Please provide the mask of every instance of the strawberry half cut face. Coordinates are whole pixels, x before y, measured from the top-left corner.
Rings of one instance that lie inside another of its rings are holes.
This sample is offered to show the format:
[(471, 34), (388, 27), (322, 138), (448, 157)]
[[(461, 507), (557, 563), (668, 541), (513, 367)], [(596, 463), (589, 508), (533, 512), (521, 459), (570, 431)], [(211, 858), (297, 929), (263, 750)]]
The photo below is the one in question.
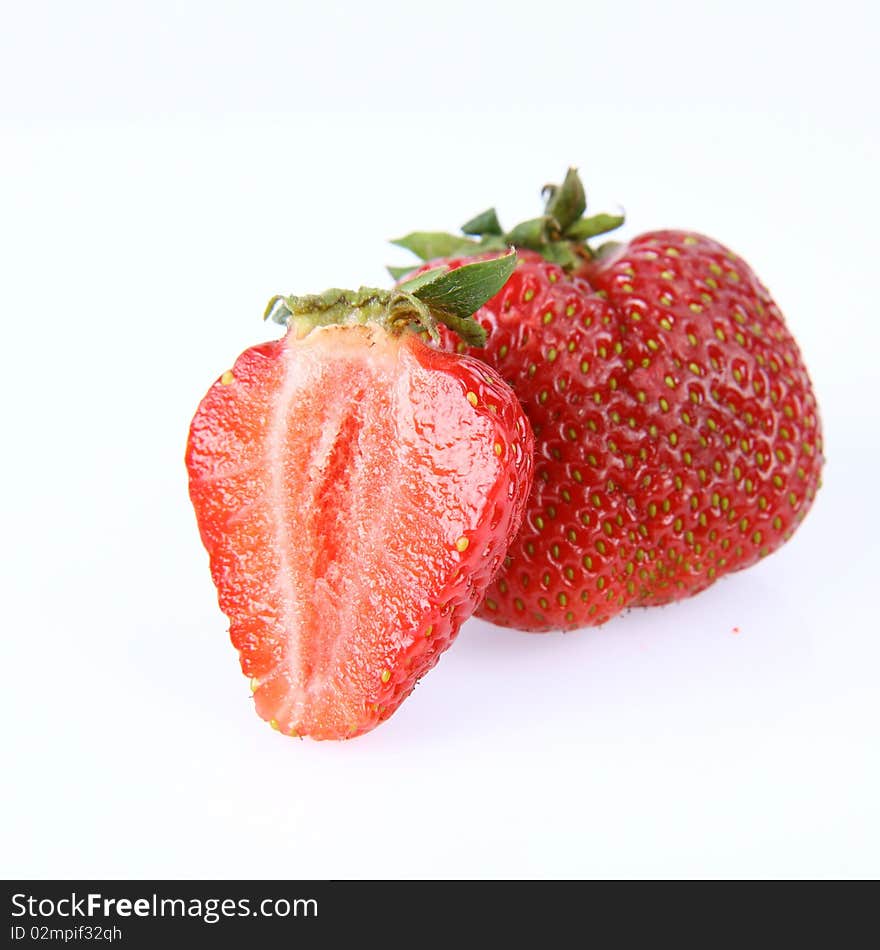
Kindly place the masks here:
[(531, 481), (532, 435), (515, 396), (494, 372), (475, 359), (435, 351), (414, 333), (393, 334), (377, 323), (292, 329), (285, 338), (249, 349), (209, 390), (192, 423), (187, 454), (191, 496), (223, 610), (244, 671), (251, 679), (258, 714), (286, 735), (345, 738), (365, 732), (390, 715), (437, 660), (480, 601), (519, 526)]

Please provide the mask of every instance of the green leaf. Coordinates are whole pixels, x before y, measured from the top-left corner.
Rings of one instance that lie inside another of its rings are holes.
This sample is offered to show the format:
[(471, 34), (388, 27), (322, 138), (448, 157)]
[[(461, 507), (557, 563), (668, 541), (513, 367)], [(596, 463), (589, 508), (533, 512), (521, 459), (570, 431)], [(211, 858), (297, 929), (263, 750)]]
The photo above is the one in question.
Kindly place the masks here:
[(442, 232), (413, 232), (403, 237), (390, 242), (395, 245), (410, 251), (423, 260), (452, 256), (460, 254), (471, 254), (478, 245), (475, 241), (459, 236)]
[(516, 255), (513, 250), (503, 256), (462, 266), (453, 270), (437, 268), (427, 272), (401, 285), (398, 290), (410, 294), (428, 306), (436, 318), (460, 335), (464, 341), (473, 346), (482, 346), (485, 342), (485, 331), (472, 317), (473, 313), (503, 288), (516, 266)]
[(579, 261), (578, 257), (571, 249), (570, 243), (566, 241), (559, 241), (550, 243), (543, 248), (542, 252), (545, 259), (558, 264), (564, 268), (570, 270), (574, 269), (577, 265)]
[(599, 248), (594, 251), (594, 258), (604, 261), (613, 256), (623, 245), (621, 242), (612, 241), (608, 241), (600, 245)]
[(400, 284), (397, 289), (405, 293), (415, 294), (415, 292), (423, 286), (434, 281), (444, 274), (449, 273), (449, 267), (442, 265), (423, 272)]
[(396, 266), (389, 265), (386, 268), (394, 280), (397, 281), (409, 274), (415, 269), (415, 265), (403, 266)]
[(292, 313), (287, 305), (284, 295), (275, 295), (269, 301), (265, 309), (263, 317), (264, 321), (271, 319), (274, 322), (286, 326)]
[(503, 235), (484, 235), (480, 241), (480, 253), (491, 252), (506, 252), (510, 246)]
[(431, 307), (464, 318), (470, 316), (503, 288), (516, 266), (516, 255), (513, 250), (503, 256), (468, 264), (453, 270), (439, 268), (422, 275), (402, 285), (399, 289), (412, 294)]
[(517, 225), (504, 236), (507, 242), (516, 246), (541, 251), (546, 245), (550, 239), (550, 232), (554, 221), (546, 215), (538, 218), (531, 219)]
[(435, 311), (438, 319), (459, 336), (470, 347), (484, 347), (487, 339), (486, 330), (472, 317), (463, 318), (445, 311)]
[(586, 207), (586, 198), (583, 186), (575, 168), (569, 168), (562, 186), (547, 186), (545, 191), (548, 195), (545, 211), (547, 215), (555, 219), (558, 223), (560, 228), (564, 231), (584, 214)]
[(461, 230), (466, 234), (479, 236), (490, 235), (501, 235), (503, 232), (497, 217), (496, 211), (493, 207), (474, 217), (462, 226)]
[(597, 214), (593, 216), (578, 220), (565, 230), (565, 236), (575, 240), (585, 240), (614, 230), (622, 225), (625, 219), (624, 215)]

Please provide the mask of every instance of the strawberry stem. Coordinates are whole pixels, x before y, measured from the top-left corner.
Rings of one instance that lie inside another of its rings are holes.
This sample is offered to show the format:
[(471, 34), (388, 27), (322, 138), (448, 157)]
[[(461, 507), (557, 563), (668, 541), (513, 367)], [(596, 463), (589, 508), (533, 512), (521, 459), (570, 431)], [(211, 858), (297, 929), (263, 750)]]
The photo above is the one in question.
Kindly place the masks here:
[(574, 168), (569, 168), (562, 185), (558, 186), (550, 184), (544, 187), (543, 193), (546, 197), (545, 214), (555, 220), (559, 230), (564, 232), (575, 222), (582, 217), (586, 209), (586, 197), (584, 189), (577, 172)]
[[(593, 259), (597, 252), (587, 241), (618, 228), (624, 223), (624, 215), (598, 214), (586, 216), (587, 198), (577, 170), (569, 167), (562, 185), (546, 185), (542, 193), (545, 199), (545, 212), (542, 216), (525, 221), (504, 233), (494, 208), (484, 211), (462, 226), (464, 236), (438, 232), (414, 232), (391, 242), (412, 252), (423, 261), (459, 255), (470, 256), (511, 246), (537, 251), (545, 257), (569, 270), (575, 270), (584, 259)], [(388, 269), (396, 280), (408, 272), (405, 267), (393, 267)]]
[(474, 312), (503, 288), (516, 265), (516, 254), (512, 251), (501, 256), (477, 262), (452, 270), (445, 266), (432, 269), (390, 290), (362, 287), (356, 291), (334, 288), (317, 295), (295, 296), (276, 295), (269, 302), (263, 316), (305, 335), (318, 326), (378, 323), (391, 333), (398, 334), (414, 328), (427, 331), (435, 341), (439, 339), (438, 324), (447, 326), (471, 346), (483, 346), (486, 338), (485, 330), (473, 318)]
[(501, 236), (503, 232), (494, 208), (490, 208), (475, 217), (463, 225), (461, 229), (464, 234), (482, 237), (488, 235), (494, 235)]

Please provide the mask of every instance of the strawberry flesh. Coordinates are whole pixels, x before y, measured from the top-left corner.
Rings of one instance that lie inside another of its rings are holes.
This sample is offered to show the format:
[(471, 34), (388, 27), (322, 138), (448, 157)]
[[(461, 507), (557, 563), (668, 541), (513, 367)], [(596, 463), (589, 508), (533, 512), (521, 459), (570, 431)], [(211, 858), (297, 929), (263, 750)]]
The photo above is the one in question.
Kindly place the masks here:
[(343, 739), (365, 732), (390, 715), (449, 644), (482, 597), (520, 521), (531, 481), (531, 432), (511, 391), (480, 362), (431, 350), (412, 333), (397, 337), (373, 325), (319, 328), (249, 349), (210, 389), (193, 420), (187, 455), (192, 499), (224, 613), (245, 674), (251, 677), (257, 713), (285, 734)]

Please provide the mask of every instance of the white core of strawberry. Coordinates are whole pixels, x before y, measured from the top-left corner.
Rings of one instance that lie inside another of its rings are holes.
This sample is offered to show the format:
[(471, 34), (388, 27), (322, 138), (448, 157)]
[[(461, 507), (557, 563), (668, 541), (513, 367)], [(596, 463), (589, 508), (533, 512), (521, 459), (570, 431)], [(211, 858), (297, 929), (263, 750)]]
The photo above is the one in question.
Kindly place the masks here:
[[(303, 340), (291, 340), (284, 353), (284, 379), (273, 405), (264, 458), (265, 470), (270, 472), (268, 507), (274, 512), (275, 542), (279, 554), (275, 593), (283, 605), (280, 619), (287, 634), (282, 671), (290, 687), (273, 715), (279, 723), (306, 723), (318, 708), (344, 714), (351, 697), (370, 693), (370, 683), (360, 683), (361, 665), (353, 644), (366, 643), (393, 656), (395, 629), (415, 624), (423, 605), (412, 597), (422, 587), (434, 585), (432, 556), (448, 550), (448, 572), (456, 569), (455, 544), (473, 524), (425, 510), (419, 499), (425, 483), (413, 456), (413, 421), (422, 411), (413, 401), (413, 374), (423, 372), (408, 355), (401, 358), (401, 342), (378, 327), (317, 328)], [(451, 492), (462, 474), (449, 470)], [(412, 542), (410, 538), (420, 538), (424, 549), (414, 551)], [(362, 712), (351, 707), (348, 714), (355, 722)], [(486, 443), (492, 446), (487, 422)], [(476, 520), (477, 510), (465, 514)]]

